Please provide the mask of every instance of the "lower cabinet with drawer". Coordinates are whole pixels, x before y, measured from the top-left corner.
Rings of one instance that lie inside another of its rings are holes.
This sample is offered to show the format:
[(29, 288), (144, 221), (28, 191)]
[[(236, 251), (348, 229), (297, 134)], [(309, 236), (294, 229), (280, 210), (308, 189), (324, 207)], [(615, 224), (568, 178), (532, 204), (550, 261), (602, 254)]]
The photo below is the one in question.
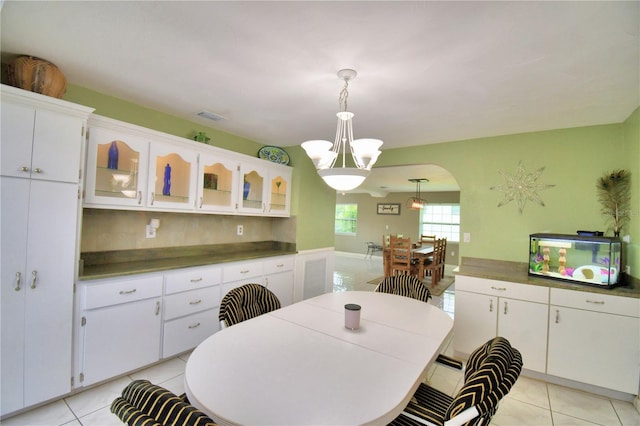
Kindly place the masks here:
[(99, 280), (83, 283), (80, 288), (82, 302), (81, 335), (81, 355), (82, 363), (80, 381), (83, 386), (90, 385), (158, 361), (161, 341), (162, 296), (163, 280), (162, 274), (135, 278)]
[(486, 341), (498, 335), (506, 337), (522, 354), (525, 369), (545, 373), (546, 364), (549, 288), (466, 276), (456, 276), (454, 336), (455, 350), (467, 355)]
[(549, 320), (549, 337), (548, 374), (623, 392), (637, 395), (640, 375), (640, 299), (552, 288), (551, 293)]
[(221, 267), (216, 266), (192, 268), (166, 273), (165, 278), (165, 289), (162, 358), (170, 357), (193, 348), (215, 332), (219, 330), (218, 314), (220, 299)]

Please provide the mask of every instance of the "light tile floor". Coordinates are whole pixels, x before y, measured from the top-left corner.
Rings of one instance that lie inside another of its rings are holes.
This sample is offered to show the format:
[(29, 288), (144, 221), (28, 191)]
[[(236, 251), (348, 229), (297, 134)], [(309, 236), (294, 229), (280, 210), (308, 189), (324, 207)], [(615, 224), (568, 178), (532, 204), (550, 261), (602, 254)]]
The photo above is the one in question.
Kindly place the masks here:
[[(571, 425), (640, 426), (640, 416), (631, 403), (614, 400), (531, 379), (521, 376), (512, 390), (504, 399), (497, 414), (493, 418), (491, 424), (497, 426), (567, 426)], [(109, 410), (110, 404), (130, 381), (140, 378), (145, 378), (178, 394), (184, 393), (184, 370), (189, 354), (171, 359), (159, 364), (37, 408), (2, 421), (2, 425), (56, 426), (63, 425), (106, 426), (123, 424)], [(367, 260), (359, 255), (337, 253), (335, 258), (334, 291), (363, 290), (373, 291), (375, 284), (366, 283), (382, 275), (382, 264), (379, 255)], [(435, 364), (428, 373), (427, 381), (435, 387), (451, 394), (461, 387), (462, 377), (460, 372)], [(433, 301), (453, 316), (454, 291), (446, 291), (442, 298)], [(445, 353), (452, 355), (453, 349), (450, 344)], [(446, 273), (451, 273), (449, 268)]]

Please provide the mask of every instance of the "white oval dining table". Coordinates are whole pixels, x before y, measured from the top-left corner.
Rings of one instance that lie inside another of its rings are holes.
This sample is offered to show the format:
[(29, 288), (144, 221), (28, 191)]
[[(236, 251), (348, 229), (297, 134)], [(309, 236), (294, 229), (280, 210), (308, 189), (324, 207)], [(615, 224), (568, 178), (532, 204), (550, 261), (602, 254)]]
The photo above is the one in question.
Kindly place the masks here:
[[(323, 294), (224, 329), (205, 340), (190, 355), (185, 372), (185, 390), (190, 402), (220, 424), (251, 425), (338, 425), (387, 424), (401, 413), (452, 332), (453, 322), (449, 315), (433, 305), (402, 296), (365, 291), (349, 291)], [(347, 302), (361, 305), (360, 329), (351, 330), (344, 327), (344, 306)]]

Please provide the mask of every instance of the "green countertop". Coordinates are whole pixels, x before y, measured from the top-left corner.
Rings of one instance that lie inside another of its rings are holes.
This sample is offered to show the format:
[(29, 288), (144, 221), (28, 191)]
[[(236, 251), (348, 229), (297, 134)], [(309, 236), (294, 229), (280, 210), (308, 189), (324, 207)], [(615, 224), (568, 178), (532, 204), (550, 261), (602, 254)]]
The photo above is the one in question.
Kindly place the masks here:
[(296, 253), (295, 244), (272, 241), (195, 246), (132, 250), (124, 250), (100, 252), (87, 252), (81, 254), (81, 264), (79, 280), (87, 280), (123, 276), (191, 267), (225, 263), (287, 255)]
[(554, 288), (567, 289), (586, 292), (636, 298), (640, 298), (640, 283), (635, 279), (627, 279), (628, 282), (621, 286), (610, 288), (603, 288), (564, 281), (531, 276), (528, 275), (528, 264), (525, 263), (487, 259), (463, 257), (461, 264), (457, 269), (455, 275), (467, 276), (534, 285)]

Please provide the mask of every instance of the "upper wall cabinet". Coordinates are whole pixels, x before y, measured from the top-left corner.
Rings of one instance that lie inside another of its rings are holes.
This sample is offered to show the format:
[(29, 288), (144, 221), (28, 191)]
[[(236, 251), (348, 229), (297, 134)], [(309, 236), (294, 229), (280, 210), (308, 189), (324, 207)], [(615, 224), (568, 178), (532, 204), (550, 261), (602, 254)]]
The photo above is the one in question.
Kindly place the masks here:
[(88, 140), (85, 192), (85, 205), (100, 204), (128, 206), (144, 206), (146, 194), (149, 142), (143, 138), (100, 127), (90, 127)]
[(1, 116), (1, 166), (0, 173), (5, 176), (74, 183), (79, 183), (80, 177), (82, 142), (88, 108), (82, 107), (73, 108), (67, 107), (68, 103), (55, 101), (42, 96), (38, 97), (29, 92), (3, 85), (2, 92), (3, 101)]
[(99, 116), (92, 116), (89, 121), (85, 194), (84, 203), (85, 207), (249, 215), (280, 216), (286, 217), (290, 216), (291, 168), (228, 151)]

